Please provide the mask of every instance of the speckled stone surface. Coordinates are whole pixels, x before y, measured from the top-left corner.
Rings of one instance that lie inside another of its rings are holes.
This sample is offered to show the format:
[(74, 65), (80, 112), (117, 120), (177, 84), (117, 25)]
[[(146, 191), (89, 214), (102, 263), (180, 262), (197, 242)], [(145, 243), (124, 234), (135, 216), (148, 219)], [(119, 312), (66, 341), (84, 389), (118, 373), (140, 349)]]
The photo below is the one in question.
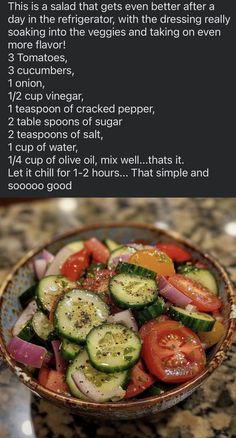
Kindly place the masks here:
[[(101, 199), (60, 199), (39, 201), (32, 203), (22, 203), (0, 209), (0, 281), (15, 262), (28, 250), (67, 230), (98, 221), (121, 220), (141, 221), (172, 229), (191, 239), (203, 249), (216, 256), (229, 271), (232, 279), (236, 283), (236, 198), (214, 199), (143, 198)], [(77, 417), (33, 396), (5, 367), (0, 365), (0, 438), (100, 438), (104, 437), (119, 438), (207, 438), (215, 437), (224, 438), (236, 438), (236, 342), (223, 364), (192, 396), (172, 409), (158, 415), (153, 419), (146, 419), (135, 422), (103, 423)]]

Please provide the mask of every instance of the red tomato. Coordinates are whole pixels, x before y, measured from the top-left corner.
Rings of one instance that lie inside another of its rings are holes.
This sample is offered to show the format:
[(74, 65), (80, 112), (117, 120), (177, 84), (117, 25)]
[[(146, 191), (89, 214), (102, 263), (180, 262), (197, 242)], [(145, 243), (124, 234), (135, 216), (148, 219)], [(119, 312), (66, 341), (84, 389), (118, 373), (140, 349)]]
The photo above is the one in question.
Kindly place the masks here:
[(191, 260), (192, 258), (191, 254), (187, 251), (180, 247), (176, 245), (168, 243), (164, 243), (160, 242), (155, 245), (158, 249), (167, 254), (173, 261), (178, 262), (186, 262)]
[(159, 324), (157, 320), (154, 319), (146, 323), (140, 328), (139, 333), (140, 338), (144, 341), (145, 338), (147, 334), (154, 330), (158, 330), (158, 328)]
[(110, 298), (109, 289), (109, 278), (113, 276), (114, 275), (114, 271), (107, 269), (100, 269), (96, 271), (95, 270), (94, 277), (89, 277), (84, 280), (82, 285), (84, 289), (90, 290), (99, 294), (101, 294), (101, 299), (109, 305), (113, 304), (112, 303)]
[(94, 276), (86, 278), (83, 282), (83, 288), (97, 292), (104, 292), (109, 290), (109, 280), (115, 273), (114, 271), (107, 269), (99, 269), (94, 272)]
[(39, 372), (38, 379), (39, 383), (43, 386), (52, 391), (59, 393), (67, 393), (69, 392), (68, 387), (65, 381), (65, 375), (55, 370), (49, 369), (45, 367), (42, 367)]
[(89, 260), (90, 252), (85, 248), (78, 252), (73, 254), (68, 258), (66, 260), (60, 269), (62, 274), (66, 277), (72, 281), (75, 281), (79, 279), (85, 270), (89, 265)]
[(146, 365), (150, 372), (162, 381), (172, 383), (176, 383), (188, 381), (201, 372), (204, 368), (206, 360), (205, 354), (200, 341), (196, 334), (176, 321), (166, 321), (158, 324), (158, 330), (153, 330), (145, 337), (143, 345), (143, 354)]
[(184, 294), (192, 300), (192, 304), (200, 311), (206, 312), (210, 312), (218, 310), (221, 306), (221, 300), (215, 295), (206, 288), (199, 283), (187, 277), (180, 274), (175, 275), (168, 278), (169, 283)]
[(145, 371), (141, 360), (140, 360), (136, 363), (131, 372), (131, 380), (127, 388), (125, 398), (130, 398), (134, 397), (142, 392), (153, 384), (156, 380), (157, 379), (153, 376), (152, 376), (146, 372)]
[(42, 367), (39, 372), (38, 377), (39, 384), (45, 387), (46, 387), (47, 381), (48, 381), (48, 377), (50, 370), (49, 368), (43, 367)]
[(92, 238), (86, 241), (85, 241), (84, 245), (92, 255), (94, 260), (99, 263), (106, 263), (108, 259), (110, 254), (109, 251), (105, 245), (101, 243), (98, 239), (94, 238)]

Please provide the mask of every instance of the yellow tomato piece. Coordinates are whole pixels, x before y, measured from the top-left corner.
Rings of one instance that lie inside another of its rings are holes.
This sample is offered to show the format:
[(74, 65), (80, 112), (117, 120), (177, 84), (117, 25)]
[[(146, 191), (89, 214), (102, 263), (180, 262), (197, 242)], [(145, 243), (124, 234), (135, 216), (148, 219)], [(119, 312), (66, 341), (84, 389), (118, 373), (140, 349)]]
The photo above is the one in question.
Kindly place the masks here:
[(199, 332), (198, 335), (202, 343), (206, 344), (206, 345), (208, 348), (214, 345), (220, 341), (224, 334), (224, 327), (222, 323), (216, 320), (212, 330), (208, 332)]
[(138, 265), (151, 270), (155, 272), (159, 275), (167, 276), (171, 276), (175, 274), (175, 270), (173, 261), (169, 258), (167, 254), (157, 249), (153, 248), (154, 249), (147, 249), (141, 250), (136, 252), (130, 257), (129, 262), (133, 264)]

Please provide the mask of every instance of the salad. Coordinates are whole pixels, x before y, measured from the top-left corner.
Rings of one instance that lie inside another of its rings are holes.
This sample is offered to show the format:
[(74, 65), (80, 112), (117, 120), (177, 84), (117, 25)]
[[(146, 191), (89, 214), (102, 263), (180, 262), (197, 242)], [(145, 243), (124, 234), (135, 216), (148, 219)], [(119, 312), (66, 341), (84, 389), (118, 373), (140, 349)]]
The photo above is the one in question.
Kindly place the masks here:
[(23, 310), (12, 330), (12, 337), (7, 346), (8, 351), (14, 360), (30, 368), (34, 376), (42, 386), (57, 393), (73, 396), (83, 400), (99, 402), (113, 401), (158, 395), (177, 385), (192, 379), (204, 370), (206, 363), (206, 350), (218, 342), (224, 334), (223, 318), (220, 312), (222, 302), (218, 295), (218, 285), (213, 273), (201, 262), (193, 257), (184, 247), (167, 242), (158, 242), (154, 245), (138, 242), (123, 245), (106, 238), (103, 242), (95, 238), (72, 242), (63, 247), (55, 256), (44, 249), (34, 260), (35, 283), (19, 297)]

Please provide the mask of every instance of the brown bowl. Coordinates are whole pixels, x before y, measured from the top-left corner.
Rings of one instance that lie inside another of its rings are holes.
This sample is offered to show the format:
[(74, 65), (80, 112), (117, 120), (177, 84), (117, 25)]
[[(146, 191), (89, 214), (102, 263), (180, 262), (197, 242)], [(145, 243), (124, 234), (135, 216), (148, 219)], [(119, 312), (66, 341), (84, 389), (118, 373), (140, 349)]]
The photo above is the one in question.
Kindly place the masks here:
[[(173, 232), (161, 230), (153, 226), (144, 224), (124, 222), (116, 223), (115, 222), (88, 226), (63, 235), (46, 244), (42, 247), (31, 251), (18, 262), (6, 278), (0, 289), (0, 348), (2, 357), (11, 370), (16, 374), (21, 381), (37, 395), (45, 398), (58, 406), (67, 408), (74, 413), (98, 418), (119, 420), (123, 419), (128, 420), (151, 415), (169, 408), (181, 401), (194, 392), (199, 385), (203, 383), (222, 362), (231, 343), (236, 324), (236, 300), (233, 286), (226, 271), (214, 258), (202, 252), (190, 242)], [(44, 248), (54, 252), (70, 241), (77, 239), (86, 239), (94, 236), (100, 239), (107, 237), (122, 243), (143, 239), (150, 243), (154, 243), (158, 240), (162, 241), (175, 242), (187, 248), (194, 256), (203, 261), (214, 273), (219, 284), (220, 294), (223, 301), (223, 310), (225, 330), (225, 334), (221, 341), (209, 352), (205, 370), (195, 378), (161, 395), (129, 401), (123, 401), (115, 403), (104, 403), (86, 402), (70, 396), (63, 396), (46, 389), (37, 382), (25, 367), (18, 364), (11, 358), (6, 349), (6, 344), (11, 336), (11, 329), (21, 310), (18, 298), (21, 293), (33, 283), (33, 274), (31, 264), (32, 258)]]

